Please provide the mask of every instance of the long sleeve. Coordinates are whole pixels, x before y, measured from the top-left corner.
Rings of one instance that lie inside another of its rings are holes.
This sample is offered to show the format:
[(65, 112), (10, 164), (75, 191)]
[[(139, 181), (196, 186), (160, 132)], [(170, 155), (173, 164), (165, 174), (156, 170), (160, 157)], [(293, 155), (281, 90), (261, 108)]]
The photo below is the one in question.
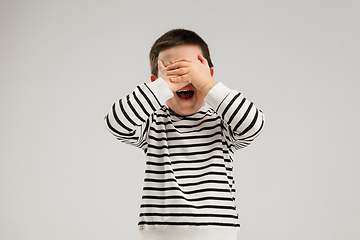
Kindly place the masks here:
[(255, 105), (244, 97), (242, 94), (235, 90), (231, 90), (221, 83), (218, 83), (210, 90), (205, 99), (208, 104), (213, 107), (216, 112), (221, 116), (226, 130), (232, 146), (236, 150), (248, 146), (260, 133), (264, 125), (264, 115), (261, 110), (257, 109)]
[(150, 83), (145, 83), (136, 87), (136, 89), (131, 93), (113, 104), (109, 112), (105, 117), (106, 126), (111, 133), (119, 140), (132, 145), (142, 148), (146, 147), (145, 143), (147, 131), (150, 121), (150, 115), (155, 111), (161, 108), (164, 103), (173, 96), (173, 94), (163, 79), (160, 78), (155, 81)]

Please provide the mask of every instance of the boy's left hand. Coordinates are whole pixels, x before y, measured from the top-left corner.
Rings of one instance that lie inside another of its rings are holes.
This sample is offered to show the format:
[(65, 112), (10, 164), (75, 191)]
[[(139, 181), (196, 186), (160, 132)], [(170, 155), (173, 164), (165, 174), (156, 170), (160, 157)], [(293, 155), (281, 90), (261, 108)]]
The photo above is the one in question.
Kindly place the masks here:
[(175, 83), (176, 82), (188, 82), (192, 84), (196, 88), (199, 90), (206, 96), (207, 94), (217, 83), (212, 77), (212, 69), (209, 68), (207, 61), (202, 55), (199, 55), (197, 60), (188, 58), (181, 58), (171, 63), (171, 65), (167, 66), (167, 76), (171, 76), (170, 81)]

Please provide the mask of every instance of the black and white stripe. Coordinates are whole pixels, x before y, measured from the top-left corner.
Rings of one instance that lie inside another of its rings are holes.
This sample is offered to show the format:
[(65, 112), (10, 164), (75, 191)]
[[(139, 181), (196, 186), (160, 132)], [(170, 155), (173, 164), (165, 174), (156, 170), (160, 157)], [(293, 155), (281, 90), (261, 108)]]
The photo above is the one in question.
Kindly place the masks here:
[[(178, 115), (159, 102), (156, 93), (151, 84), (144, 84), (137, 87), (134, 92), (114, 104), (109, 113), (105, 118), (108, 129), (119, 140), (134, 145), (143, 149), (147, 157), (139, 226), (143, 228), (150, 226), (217, 226), (240, 227), (235, 205), (235, 182), (233, 176), (232, 156), (236, 150), (248, 146), (261, 131), (264, 124), (263, 113), (237, 91), (230, 91), (214, 106), (203, 108), (195, 114), (186, 117)], [(208, 94), (217, 94), (215, 91)]]

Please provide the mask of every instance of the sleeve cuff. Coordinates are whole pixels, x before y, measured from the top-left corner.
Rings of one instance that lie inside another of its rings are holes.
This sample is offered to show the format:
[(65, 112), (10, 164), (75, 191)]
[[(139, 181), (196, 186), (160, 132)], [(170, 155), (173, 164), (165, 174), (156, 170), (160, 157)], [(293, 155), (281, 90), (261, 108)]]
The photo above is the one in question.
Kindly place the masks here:
[(147, 84), (148, 86), (154, 94), (161, 104), (165, 104), (165, 102), (174, 96), (173, 92), (170, 90), (167, 84), (163, 79), (159, 77), (158, 79), (153, 82)]
[(217, 110), (223, 101), (228, 95), (232, 90), (230, 89), (220, 82), (219, 82), (209, 91), (205, 98), (205, 101), (212, 107), (217, 111)]

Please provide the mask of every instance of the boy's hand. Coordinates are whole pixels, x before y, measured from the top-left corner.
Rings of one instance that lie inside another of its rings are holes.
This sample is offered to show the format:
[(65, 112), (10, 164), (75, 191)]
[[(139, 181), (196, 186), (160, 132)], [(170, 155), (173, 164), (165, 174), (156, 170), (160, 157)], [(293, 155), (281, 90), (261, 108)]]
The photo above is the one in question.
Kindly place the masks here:
[(194, 87), (201, 91), (205, 96), (217, 83), (212, 77), (207, 61), (202, 55), (199, 55), (197, 60), (186, 58), (181, 58), (175, 61), (167, 67), (167, 71), (166, 75), (170, 77), (170, 81), (174, 83), (182, 83), (184, 82), (188, 84), (192, 83)]
[(164, 65), (164, 64), (160, 59), (158, 62), (158, 76), (162, 78), (168, 85), (169, 89), (174, 93), (180, 89), (184, 87), (190, 83), (186, 82), (174, 82), (170, 81), (170, 78), (173, 77), (178, 77), (177, 75), (169, 76), (167, 76), (167, 69)]

